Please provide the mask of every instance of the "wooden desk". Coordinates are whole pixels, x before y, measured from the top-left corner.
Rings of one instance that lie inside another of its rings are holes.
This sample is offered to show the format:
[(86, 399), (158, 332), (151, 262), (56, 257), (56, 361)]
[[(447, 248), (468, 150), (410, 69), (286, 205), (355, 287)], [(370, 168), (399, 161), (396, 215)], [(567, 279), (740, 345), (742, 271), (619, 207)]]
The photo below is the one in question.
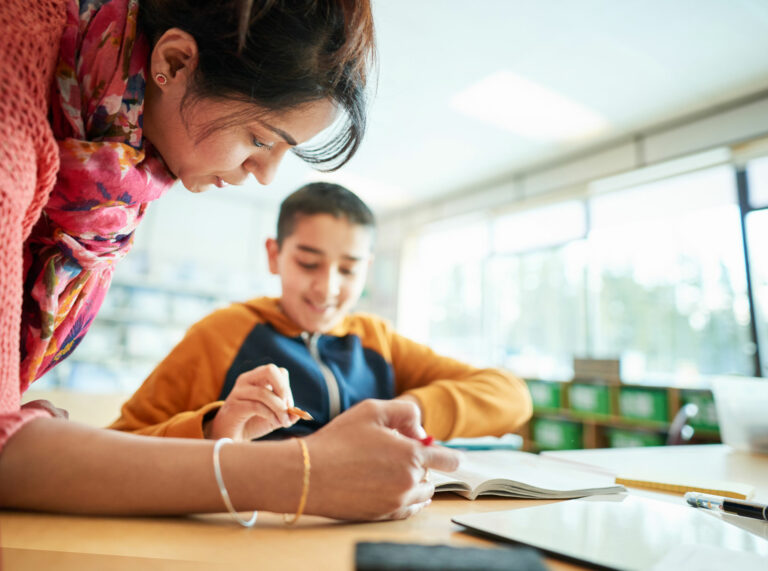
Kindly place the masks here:
[[(114, 518), (63, 516), (17, 512), (0, 512), (0, 544), (2, 548), (2, 571), (49, 569), (86, 571), (107, 569), (119, 571), (129, 569), (194, 571), (203, 570), (312, 570), (316, 569), (349, 570), (354, 568), (354, 544), (358, 541), (393, 541), (485, 546), (492, 547), (494, 543), (460, 532), (461, 528), (449, 522), (452, 516), (463, 513), (506, 510), (546, 503), (541, 501), (496, 499), (481, 499), (471, 502), (452, 494), (440, 494), (425, 511), (406, 521), (351, 524), (304, 516), (296, 527), (285, 526), (280, 515), (263, 513), (254, 528), (246, 529), (233, 524), (226, 514), (179, 518)], [(760, 487), (760, 495), (768, 498), (768, 457), (736, 453), (722, 446), (703, 445), (671, 448), (586, 450), (558, 454), (577, 461), (590, 462), (610, 468), (627, 466), (631, 463), (689, 467), (693, 470), (714, 466), (706, 471), (712, 476), (744, 481)], [(563, 571), (581, 568), (557, 560), (548, 560), (552, 570)]]
[(691, 474), (703, 478), (747, 483), (755, 487), (755, 500), (768, 502), (768, 455), (742, 452), (721, 444), (703, 444), (699, 445), (673, 446), (615, 449), (596, 449), (548, 452), (543, 453), (547, 456), (603, 468), (616, 474), (656, 469), (672, 474)]
[[(461, 533), (460, 527), (450, 523), (450, 517), (456, 514), (524, 507), (548, 502), (495, 499), (482, 499), (471, 502), (452, 494), (440, 494), (427, 509), (412, 518), (402, 521), (367, 523), (343, 523), (316, 517), (302, 517), (296, 526), (286, 526), (279, 514), (261, 513), (257, 524), (249, 530), (235, 524), (225, 515), (208, 515), (185, 518), (115, 518), (63, 516), (14, 512), (0, 512), (0, 539), (3, 561), (2, 571), (31, 570), (54, 568), (58, 570), (123, 569), (169, 569), (181, 571), (196, 571), (204, 569), (229, 570), (349, 570), (354, 569), (354, 544), (358, 541), (391, 541), (493, 546), (492, 542)], [(556, 562), (551, 569), (572, 570), (579, 567)]]

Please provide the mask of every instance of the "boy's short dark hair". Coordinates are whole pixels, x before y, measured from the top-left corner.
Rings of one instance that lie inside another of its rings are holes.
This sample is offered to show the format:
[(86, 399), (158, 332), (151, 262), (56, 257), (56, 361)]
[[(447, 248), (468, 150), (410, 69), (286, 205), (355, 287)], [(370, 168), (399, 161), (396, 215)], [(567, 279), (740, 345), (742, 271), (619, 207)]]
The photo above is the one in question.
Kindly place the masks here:
[(341, 185), (325, 182), (314, 182), (303, 186), (285, 198), (281, 204), (277, 225), (277, 239), (278, 246), (282, 246), (283, 241), (293, 233), (299, 218), (307, 215), (328, 214), (337, 218), (345, 218), (351, 223), (371, 229), (375, 229), (375, 218), (368, 206), (354, 193)]

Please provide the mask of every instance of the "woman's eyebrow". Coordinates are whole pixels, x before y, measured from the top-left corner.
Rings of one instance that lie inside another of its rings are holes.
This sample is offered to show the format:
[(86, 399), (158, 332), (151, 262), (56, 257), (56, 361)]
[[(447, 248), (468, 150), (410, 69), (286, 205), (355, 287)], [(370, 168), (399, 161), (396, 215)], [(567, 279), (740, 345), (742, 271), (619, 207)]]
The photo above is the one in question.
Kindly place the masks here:
[(263, 121), (257, 120), (260, 124), (279, 136), (287, 143), (292, 146), (296, 146), (297, 144), (296, 140), (292, 136), (286, 132)]

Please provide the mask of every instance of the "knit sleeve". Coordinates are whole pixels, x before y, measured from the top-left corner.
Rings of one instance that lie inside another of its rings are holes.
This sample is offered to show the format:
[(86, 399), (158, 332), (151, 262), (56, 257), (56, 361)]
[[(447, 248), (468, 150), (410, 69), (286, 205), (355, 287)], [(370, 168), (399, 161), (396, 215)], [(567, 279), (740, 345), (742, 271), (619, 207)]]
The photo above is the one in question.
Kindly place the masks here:
[(0, 193), (0, 334), (0, 450), (18, 429), (31, 419), (51, 415), (46, 409), (34, 406), (20, 407), (21, 394), (26, 390), (19, 377), (22, 288), (22, 246), (52, 189), (58, 167), (58, 151), (47, 117), (49, 87), (57, 57), (59, 41), (64, 23), (64, 0), (46, 0), (31, 3), (24, 0), (3, 0), (0, 4), (0, 62)]

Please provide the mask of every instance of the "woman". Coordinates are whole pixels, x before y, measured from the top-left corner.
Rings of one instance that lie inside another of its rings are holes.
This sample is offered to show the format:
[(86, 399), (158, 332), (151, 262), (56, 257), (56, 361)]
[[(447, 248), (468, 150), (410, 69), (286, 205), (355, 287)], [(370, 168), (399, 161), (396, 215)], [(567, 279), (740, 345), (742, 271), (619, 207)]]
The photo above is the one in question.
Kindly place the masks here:
[[(290, 150), (312, 163), (339, 167), (354, 154), (364, 131), (364, 87), (374, 45), (369, 3), (352, 0), (286, 0), (198, 2), (187, 0), (3, 0), (0, 10), (0, 203), (3, 270), (0, 279), (0, 504), (4, 507), (86, 513), (160, 514), (217, 511), (227, 508), (314, 513), (340, 518), (406, 517), (428, 503), (433, 489), (421, 480), (426, 467), (452, 469), (457, 459), (447, 451), (423, 445), (417, 409), (408, 403), (364, 403), (297, 446), (288, 442), (211, 447), (211, 443), (149, 439), (90, 429), (56, 418), (60, 412), (46, 402), (19, 407), (20, 396), (30, 383), (70, 354), (86, 332), (106, 293), (115, 262), (125, 255), (148, 203), (160, 196), (177, 177), (192, 192), (241, 182), (249, 174), (268, 185), (283, 155)], [(323, 145), (302, 146), (337, 121), (337, 114), (344, 122)]]

